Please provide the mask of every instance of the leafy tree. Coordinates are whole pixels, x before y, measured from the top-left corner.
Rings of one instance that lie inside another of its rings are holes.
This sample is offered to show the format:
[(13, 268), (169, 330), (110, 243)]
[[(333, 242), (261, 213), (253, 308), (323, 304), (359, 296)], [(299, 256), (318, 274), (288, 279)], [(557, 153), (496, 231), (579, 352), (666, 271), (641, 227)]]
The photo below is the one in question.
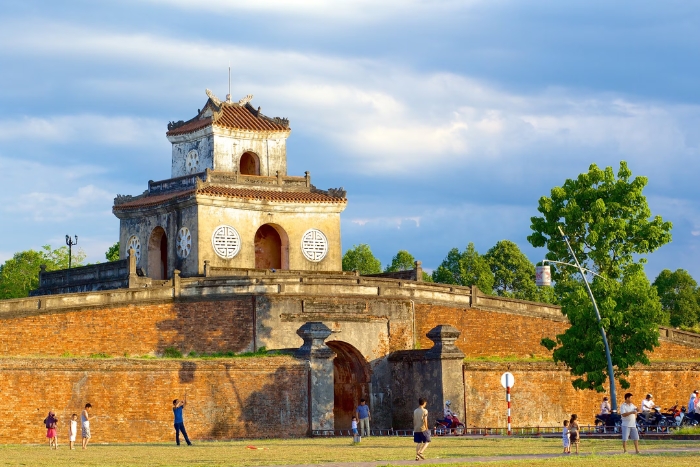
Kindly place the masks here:
[(351, 271), (356, 270), (360, 272), (360, 274), (374, 274), (381, 273), (381, 262), (372, 253), (368, 244), (361, 244), (359, 245), (354, 245), (352, 249), (347, 250), (342, 260), (342, 266), (344, 271)]
[(392, 272), (412, 270), (415, 268), (415, 259), (408, 251), (404, 250), (399, 250), (395, 256), (392, 259), (391, 263), (386, 267), (385, 272)]
[(494, 278), (493, 290), (497, 295), (529, 300), (534, 300), (537, 295), (537, 288), (535, 284), (535, 267), (514, 242), (507, 240), (501, 240), (485, 254), (485, 258)]
[[(39, 275), (41, 264), (46, 265), (46, 271), (49, 271), (68, 268), (68, 247), (66, 246), (54, 250), (48, 245), (44, 245), (41, 251), (29, 250), (16, 253), (0, 267), (0, 299), (20, 298), (27, 297), (30, 291), (37, 288), (39, 284)], [(86, 256), (82, 250), (73, 253), (72, 263), (77, 266), (82, 264)]]
[(670, 324), (675, 327), (684, 326), (690, 327), (696, 325), (700, 316), (700, 306), (697, 283), (687, 271), (680, 269), (673, 272), (665, 268), (657, 277), (652, 285), (656, 287), (661, 301), (662, 308), (665, 314), (662, 324)]
[(464, 252), (460, 253), (457, 248), (451, 249), (446, 257), (441, 264), (433, 273), (433, 281), (438, 283), (453, 284), (465, 286), (477, 285), (480, 290), (488, 294), (492, 293), (494, 278), (487, 261), (483, 256), (479, 255), (475, 248), (473, 243), (469, 243)]
[[(654, 251), (671, 240), (671, 224), (658, 216), (652, 218), (643, 190), (647, 183), (646, 177), (631, 178), (631, 172), (623, 160), (616, 177), (611, 166), (602, 171), (594, 164), (575, 180), (567, 179), (563, 186), (552, 188), (550, 197), (540, 197), (538, 210), (543, 216), (531, 218), (533, 232), (527, 239), (535, 247), (548, 247), (547, 259), (570, 263), (574, 262), (558, 229), (563, 227), (582, 266), (601, 275), (593, 278), (591, 288), (599, 306), (603, 326), (608, 336), (615, 374), (623, 388), (628, 388), (629, 367), (637, 363), (648, 363), (647, 353), (658, 345), (658, 323), (663, 315), (656, 290), (649, 282), (643, 270), (645, 259), (638, 256)], [(608, 376), (601, 334), (591, 331), (599, 328), (598, 323), (577, 269), (558, 265), (552, 272), (556, 293), (561, 299), (562, 311), (572, 325), (555, 339), (543, 339), (542, 344), (551, 350), (555, 361), (566, 363), (575, 379), (572, 384), (579, 389), (593, 389), (602, 393)]]
[(105, 256), (108, 261), (110, 262), (119, 260), (119, 249), (120, 245), (118, 241), (114, 245), (110, 246), (108, 250), (105, 252)]
[(492, 294), (495, 279), (490, 267), (487, 259), (476, 251), (474, 244), (470, 242), (463, 253), (460, 262), (460, 274), (463, 285), (467, 286), (476, 285), (483, 292), (487, 294)]

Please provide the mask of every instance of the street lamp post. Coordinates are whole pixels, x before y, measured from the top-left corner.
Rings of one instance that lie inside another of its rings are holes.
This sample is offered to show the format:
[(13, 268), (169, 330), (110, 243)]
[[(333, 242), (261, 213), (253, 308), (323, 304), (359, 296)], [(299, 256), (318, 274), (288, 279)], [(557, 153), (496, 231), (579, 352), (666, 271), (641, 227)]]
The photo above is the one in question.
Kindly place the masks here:
[(568, 236), (562, 230), (561, 226), (558, 226), (560, 232), (574, 260), (575, 264), (566, 263), (552, 260), (543, 260), (543, 265), (545, 262), (552, 263), (563, 264), (576, 267), (581, 274), (585, 284), (588, 295), (593, 305), (600, 331), (603, 341), (607, 360), (608, 374), (610, 385), (610, 393), (612, 412), (617, 412), (617, 404), (615, 383), (614, 372), (609, 345), (606, 333), (604, 329), (598, 307), (586, 277), (585, 270), (593, 274), (602, 277), (592, 271), (587, 270), (581, 266), (569, 242)]
[(75, 241), (68, 235), (66, 235), (66, 245), (69, 246), (69, 265), (68, 269), (72, 268), (71, 267), (72, 257), (72, 247), (73, 245), (77, 245), (78, 241), (78, 237), (79, 236), (75, 235)]

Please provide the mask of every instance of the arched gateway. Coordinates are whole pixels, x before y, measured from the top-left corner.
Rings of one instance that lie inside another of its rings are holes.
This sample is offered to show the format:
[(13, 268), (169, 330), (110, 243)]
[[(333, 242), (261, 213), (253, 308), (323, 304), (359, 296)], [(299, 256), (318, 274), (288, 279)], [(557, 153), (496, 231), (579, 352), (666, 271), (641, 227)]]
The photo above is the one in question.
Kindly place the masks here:
[(350, 426), (352, 417), (360, 399), (365, 398), (369, 406), (370, 398), (370, 369), (365, 359), (359, 351), (352, 345), (341, 341), (327, 341), (326, 345), (336, 353), (333, 363), (334, 373), (334, 425), (338, 429)]
[(255, 256), (255, 269), (273, 269), (284, 270), (289, 269), (289, 242), (288, 237), (283, 228), (275, 224), (264, 224), (257, 231), (254, 238)]

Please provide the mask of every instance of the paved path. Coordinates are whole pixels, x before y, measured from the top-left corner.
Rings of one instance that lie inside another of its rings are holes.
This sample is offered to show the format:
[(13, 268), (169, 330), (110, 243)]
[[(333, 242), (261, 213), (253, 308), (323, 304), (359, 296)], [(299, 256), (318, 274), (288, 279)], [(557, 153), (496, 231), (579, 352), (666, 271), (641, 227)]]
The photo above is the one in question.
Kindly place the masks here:
[[(389, 465), (413, 465), (418, 466), (422, 464), (452, 464), (461, 463), (466, 464), (480, 462), (498, 462), (524, 460), (546, 459), (564, 457), (576, 457), (576, 454), (566, 455), (559, 453), (546, 454), (505, 455), (501, 456), (484, 456), (453, 458), (428, 458), (424, 461), (406, 460), (391, 460), (360, 462), (337, 462), (318, 464), (301, 464), (281, 466), (259, 466), (262, 467), (307, 467), (311, 466), (318, 467), (377, 467)], [(696, 448), (658, 449), (642, 451), (640, 455), (657, 454), (690, 453), (695, 453), (700, 455), (700, 446)], [(624, 454), (620, 451), (607, 451), (594, 453), (599, 456), (628, 455), (634, 456), (636, 454)], [(592, 453), (583, 453), (577, 455), (580, 457), (591, 456)], [(429, 449), (426, 453), (429, 457)]]

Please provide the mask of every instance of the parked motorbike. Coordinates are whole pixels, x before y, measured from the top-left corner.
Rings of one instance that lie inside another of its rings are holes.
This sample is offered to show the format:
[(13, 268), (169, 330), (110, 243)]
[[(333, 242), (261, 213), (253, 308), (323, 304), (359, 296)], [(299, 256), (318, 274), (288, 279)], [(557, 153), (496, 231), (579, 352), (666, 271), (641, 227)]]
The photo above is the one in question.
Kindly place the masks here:
[(435, 425), (434, 432), (436, 436), (441, 436), (446, 435), (451, 433), (455, 435), (460, 435), (464, 434), (465, 425), (459, 421), (459, 420), (456, 416), (452, 416), (444, 419), (438, 419)]
[(620, 433), (621, 421), (621, 416), (617, 413), (611, 413), (613, 414), (602, 415), (598, 414), (595, 418), (595, 428), (597, 433)]

